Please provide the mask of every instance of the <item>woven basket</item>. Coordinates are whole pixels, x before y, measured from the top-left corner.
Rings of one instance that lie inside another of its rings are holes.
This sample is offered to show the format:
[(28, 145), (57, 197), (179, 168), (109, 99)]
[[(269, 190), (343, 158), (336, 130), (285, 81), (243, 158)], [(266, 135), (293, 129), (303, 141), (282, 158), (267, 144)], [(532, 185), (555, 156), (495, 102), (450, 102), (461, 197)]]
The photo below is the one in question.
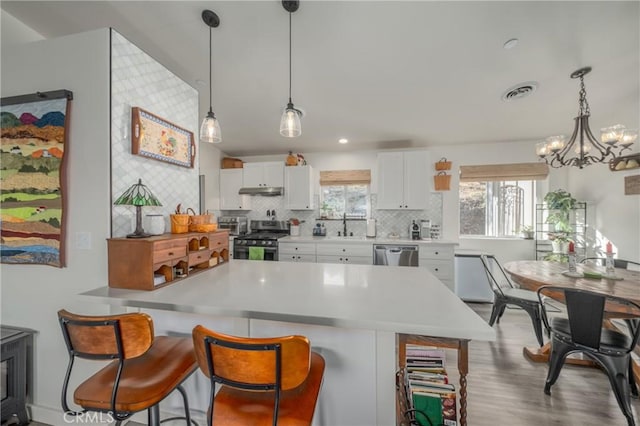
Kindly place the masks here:
[(190, 224), (189, 227), (189, 231), (192, 232), (209, 232), (216, 231), (218, 227), (217, 223), (207, 223), (205, 224)]
[(170, 214), (171, 222), (171, 232), (176, 234), (185, 233), (189, 232), (189, 224), (190, 216), (187, 214)]
[(443, 157), (439, 161), (435, 163), (435, 168), (437, 171), (450, 170), (453, 162), (447, 161), (447, 159)]
[(434, 189), (437, 191), (450, 190), (451, 175), (449, 175), (444, 172), (439, 172), (438, 174), (434, 176)]
[(197, 215), (196, 215), (194, 210), (191, 208), (187, 208), (187, 212), (191, 211), (192, 215), (188, 217), (190, 218), (189, 223), (189, 224), (194, 225), (198, 225), (209, 224), (211, 221), (211, 214)]

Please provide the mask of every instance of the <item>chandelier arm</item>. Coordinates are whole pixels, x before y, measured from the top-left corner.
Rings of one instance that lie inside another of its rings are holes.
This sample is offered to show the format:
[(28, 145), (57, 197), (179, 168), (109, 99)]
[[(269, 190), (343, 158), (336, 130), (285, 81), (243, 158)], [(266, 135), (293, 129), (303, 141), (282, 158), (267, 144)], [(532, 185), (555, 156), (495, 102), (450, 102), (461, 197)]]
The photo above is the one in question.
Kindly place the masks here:
[(588, 121), (589, 115), (584, 118), (584, 123), (583, 125), (588, 138), (594, 146), (596, 146), (604, 158), (609, 155), (613, 155), (612, 146), (602, 144), (598, 140), (592, 133), (589, 126)]
[(568, 165), (573, 158), (565, 159), (566, 155), (569, 153), (575, 142), (579, 129), (579, 117), (577, 117), (573, 120), (575, 121), (574, 128), (573, 132), (570, 138), (563, 148), (557, 153), (553, 154), (554, 160), (557, 160), (560, 164), (562, 166)]

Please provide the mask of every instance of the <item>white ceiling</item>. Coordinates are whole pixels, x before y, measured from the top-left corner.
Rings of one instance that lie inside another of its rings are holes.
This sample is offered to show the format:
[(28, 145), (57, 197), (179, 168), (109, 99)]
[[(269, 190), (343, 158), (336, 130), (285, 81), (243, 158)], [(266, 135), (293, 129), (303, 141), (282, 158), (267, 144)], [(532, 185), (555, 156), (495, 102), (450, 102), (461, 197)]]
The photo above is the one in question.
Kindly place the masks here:
[[(586, 65), (594, 68), (585, 78), (593, 132), (598, 135), (600, 127), (618, 123), (638, 128), (640, 120), (640, 2), (550, 1), (546, 2), (322, 1), (301, 1), (299, 10), (293, 14), (293, 103), (305, 111), (302, 137), (290, 139), (279, 136), (280, 115), (288, 99), (288, 14), (278, 1), (75, 1), (67, 2), (1, 1), (1, 8), (47, 38), (111, 26), (200, 91), (201, 118), (207, 113), (209, 101), (208, 28), (201, 19), (201, 10), (210, 9), (220, 15), (221, 25), (213, 31), (213, 106), (222, 128), (223, 142), (219, 147), (229, 155), (277, 154), (291, 150), (302, 152), (414, 147), (466, 143), (533, 141), (555, 134), (570, 134), (578, 107), (578, 81), (568, 77), (575, 70)], [(502, 92), (520, 82), (538, 81), (538, 90), (530, 96), (509, 102), (501, 101)], [(519, 38), (517, 47), (506, 51), (502, 45), (510, 38)], [(336, 143), (341, 136), (351, 140), (346, 146)]]

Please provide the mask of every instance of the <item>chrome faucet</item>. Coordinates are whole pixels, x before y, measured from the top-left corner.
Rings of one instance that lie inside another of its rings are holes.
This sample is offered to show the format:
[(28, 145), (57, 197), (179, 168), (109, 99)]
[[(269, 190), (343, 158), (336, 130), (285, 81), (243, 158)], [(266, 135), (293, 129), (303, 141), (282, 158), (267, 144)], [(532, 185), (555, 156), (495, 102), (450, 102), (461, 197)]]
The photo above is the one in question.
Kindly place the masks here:
[(346, 217), (346, 213), (344, 213), (343, 218), (343, 236), (347, 237), (347, 226)]

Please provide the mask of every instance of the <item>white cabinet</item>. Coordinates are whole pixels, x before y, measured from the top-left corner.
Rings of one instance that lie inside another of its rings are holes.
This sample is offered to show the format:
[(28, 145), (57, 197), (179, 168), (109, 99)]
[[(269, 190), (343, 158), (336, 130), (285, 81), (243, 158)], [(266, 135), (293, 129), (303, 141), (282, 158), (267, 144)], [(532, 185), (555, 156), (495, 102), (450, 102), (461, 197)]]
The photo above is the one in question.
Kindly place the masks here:
[(316, 263), (316, 243), (304, 243), (282, 242), (278, 244), (278, 261), (299, 262), (303, 262)]
[(431, 186), (432, 173), (428, 159), (428, 151), (400, 151), (396, 152), (387, 152), (379, 153), (377, 162), (378, 172), (378, 186), (377, 209), (395, 209), (422, 210), (428, 208), (428, 197)]
[(243, 169), (239, 168), (235, 169), (220, 169), (220, 210), (250, 210), (251, 208), (249, 195), (239, 195), (239, 191), (243, 184)]
[(284, 168), (285, 208), (292, 210), (312, 210), (316, 207), (314, 206), (313, 179), (313, 170), (311, 166), (306, 165), (304, 166), (292, 166)]
[(281, 162), (258, 162), (254, 163), (244, 163), (243, 168), (243, 186), (252, 188), (261, 187), (283, 187), (284, 173), (284, 164)]
[(319, 263), (337, 263), (362, 264), (373, 265), (373, 248), (372, 244), (330, 244), (318, 244), (316, 252), (317, 253), (316, 260)]
[(422, 245), (419, 246), (419, 266), (427, 268), (434, 275), (448, 287), (451, 291), (455, 291), (454, 244), (444, 244)]

